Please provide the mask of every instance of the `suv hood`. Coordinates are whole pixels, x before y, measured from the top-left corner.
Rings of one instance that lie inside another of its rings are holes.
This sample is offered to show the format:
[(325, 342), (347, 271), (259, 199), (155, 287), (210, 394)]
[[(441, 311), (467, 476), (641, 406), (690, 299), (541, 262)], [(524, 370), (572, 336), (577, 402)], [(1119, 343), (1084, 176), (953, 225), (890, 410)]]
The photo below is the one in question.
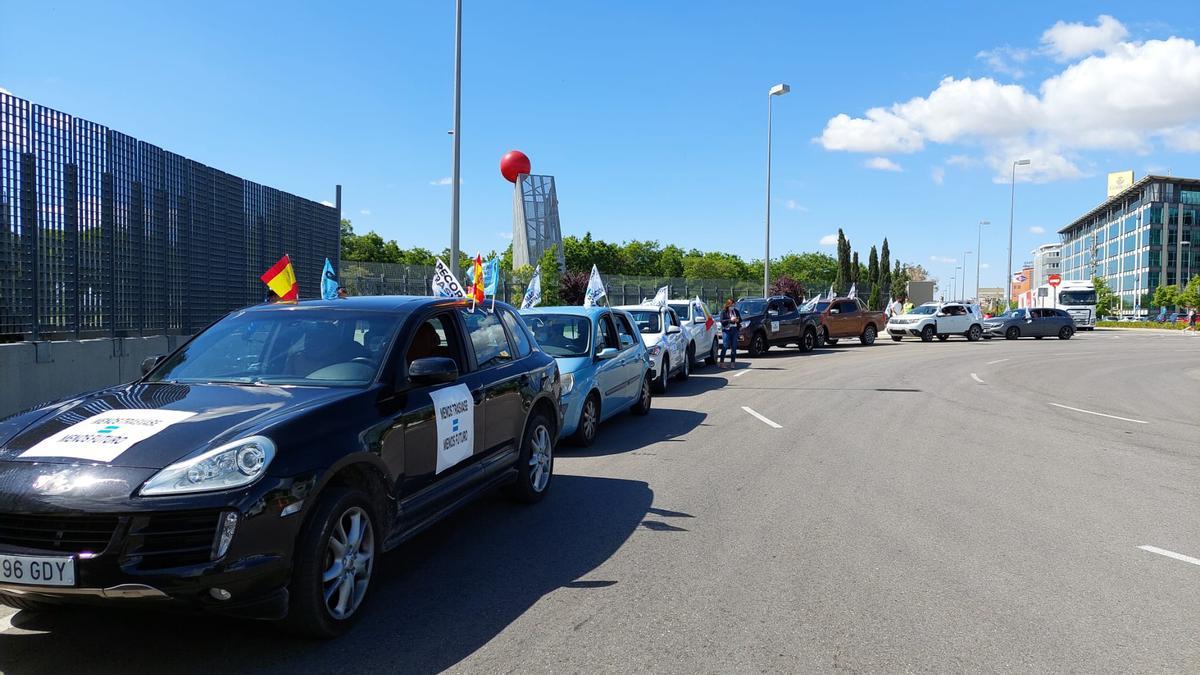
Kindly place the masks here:
[(285, 387), (202, 384), (137, 383), (95, 392), (0, 421), (0, 462), (35, 462), (47, 464), (100, 464), (113, 467), (161, 469), (201, 450), (262, 431), (267, 426), (322, 405), (362, 393), (358, 388)]
[(643, 333), (641, 336), (646, 347), (649, 348), (661, 343), (663, 338), (663, 333), (651, 334), (647, 334)]

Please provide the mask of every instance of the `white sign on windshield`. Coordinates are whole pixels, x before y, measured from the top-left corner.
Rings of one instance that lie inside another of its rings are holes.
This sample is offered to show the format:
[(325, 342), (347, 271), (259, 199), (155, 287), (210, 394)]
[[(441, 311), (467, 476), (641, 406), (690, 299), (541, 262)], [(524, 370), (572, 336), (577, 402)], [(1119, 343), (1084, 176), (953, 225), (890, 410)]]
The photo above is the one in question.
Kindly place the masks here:
[(471, 456), (473, 451), (474, 402), (470, 391), (466, 385), (458, 384), (429, 392), (434, 408), (437, 432), (437, 460), (435, 473), (439, 474)]
[(48, 457), (72, 458), (103, 462), (111, 462), (133, 445), (154, 435), (174, 424), (193, 416), (196, 412), (146, 409), (126, 409), (102, 413), (75, 424), (43, 440), (21, 454), (21, 458)]

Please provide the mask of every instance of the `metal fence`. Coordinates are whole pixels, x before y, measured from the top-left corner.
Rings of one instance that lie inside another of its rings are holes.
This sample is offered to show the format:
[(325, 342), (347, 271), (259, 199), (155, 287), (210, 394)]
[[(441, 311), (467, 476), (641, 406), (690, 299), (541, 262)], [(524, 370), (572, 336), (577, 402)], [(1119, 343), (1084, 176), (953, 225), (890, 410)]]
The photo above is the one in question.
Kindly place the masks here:
[(259, 275), (288, 252), (299, 276), (302, 297), (317, 296), (324, 258), (339, 259), (339, 210), (233, 176), (94, 123), (0, 92), (0, 341), (47, 338), (191, 333), (232, 309), (262, 301), (265, 291)]
[[(726, 298), (759, 297), (762, 291), (762, 282), (727, 279), (695, 279), (621, 275), (603, 276), (610, 305), (636, 304), (653, 297), (661, 286), (669, 286), (671, 299), (681, 299), (699, 297), (712, 308), (720, 307)], [(359, 262), (346, 261), (339, 271), (339, 279), (352, 295), (430, 295), (434, 268), (430, 266)], [(525, 290), (525, 283), (514, 279), (510, 271), (502, 270), (502, 282), (498, 299), (507, 302), (519, 302)]]

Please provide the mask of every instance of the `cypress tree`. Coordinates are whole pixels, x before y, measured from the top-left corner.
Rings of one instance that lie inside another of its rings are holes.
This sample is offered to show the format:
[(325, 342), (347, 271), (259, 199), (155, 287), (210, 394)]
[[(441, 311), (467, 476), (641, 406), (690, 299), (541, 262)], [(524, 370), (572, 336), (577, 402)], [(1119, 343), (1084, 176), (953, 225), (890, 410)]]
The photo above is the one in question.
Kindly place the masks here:
[(840, 294), (845, 290), (849, 275), (849, 258), (847, 241), (841, 228), (838, 229), (837, 253), (837, 273), (835, 283), (835, 293)]
[(879, 282), (879, 262), (876, 248), (873, 244), (869, 250), (868, 263), (868, 282), (871, 288), (868, 301), (868, 305), (870, 309), (876, 311), (880, 309), (881, 305), (881, 294)]
[(890, 291), (891, 287), (891, 273), (890, 268), (891, 264), (889, 246), (886, 237), (882, 243), (879, 261), (878, 284), (881, 294)]

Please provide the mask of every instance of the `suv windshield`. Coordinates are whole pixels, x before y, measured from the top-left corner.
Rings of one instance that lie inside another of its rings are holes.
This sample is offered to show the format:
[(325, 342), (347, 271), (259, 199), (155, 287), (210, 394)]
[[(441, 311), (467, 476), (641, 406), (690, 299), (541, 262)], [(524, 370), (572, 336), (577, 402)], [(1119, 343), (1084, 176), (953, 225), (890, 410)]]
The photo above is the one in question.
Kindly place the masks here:
[(758, 299), (748, 300), (744, 299), (737, 302), (735, 306), (742, 315), (749, 316), (759, 315), (764, 313), (768, 302), (764, 299)]
[(207, 329), (152, 372), (146, 379), (150, 382), (343, 386), (363, 386), (373, 379), (392, 340), (397, 318), (383, 313), (325, 309), (301, 309), (285, 311), (252, 311), (229, 316)]
[(913, 308), (908, 314), (921, 315), (925, 315), (932, 314), (936, 313), (938, 307), (931, 305), (924, 305)]
[(1074, 291), (1062, 291), (1059, 293), (1058, 302), (1063, 305), (1091, 305), (1096, 303), (1096, 292), (1093, 290), (1076, 290)]
[(581, 357), (589, 355), (589, 350), (591, 331), (591, 322), (587, 317), (574, 315), (556, 314), (529, 314), (524, 316), (526, 323), (533, 332), (540, 347), (546, 354), (556, 357)]
[(632, 316), (640, 333), (647, 334), (656, 334), (661, 332), (661, 315), (659, 311), (655, 310), (628, 310)]

